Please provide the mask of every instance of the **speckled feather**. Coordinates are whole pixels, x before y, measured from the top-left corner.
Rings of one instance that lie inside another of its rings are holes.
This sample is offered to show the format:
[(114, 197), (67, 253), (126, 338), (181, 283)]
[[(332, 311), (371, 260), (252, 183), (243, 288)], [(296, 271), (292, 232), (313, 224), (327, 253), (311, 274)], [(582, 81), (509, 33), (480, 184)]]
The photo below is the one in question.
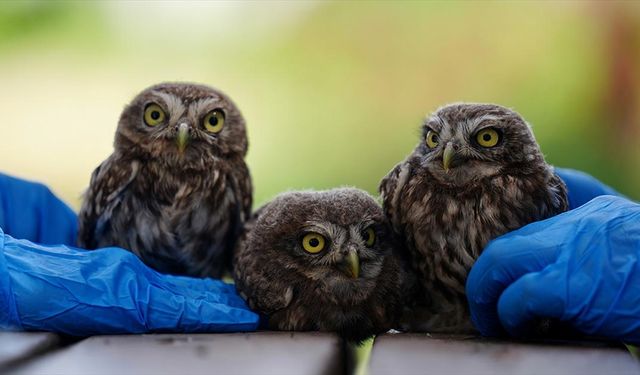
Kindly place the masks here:
[[(473, 330), (468, 313), (464, 287), (468, 271), (489, 241), (503, 234), (535, 221), (561, 213), (567, 209), (566, 187), (546, 162), (526, 122), (516, 113), (500, 106), (485, 104), (455, 104), (441, 108), (425, 121), (421, 141), (414, 151), (382, 180), (380, 187), (385, 212), (409, 254), (420, 285), (412, 314), (404, 316), (405, 329), (425, 331), (466, 332)], [(489, 127), (496, 129), (502, 134), (502, 142), (491, 148), (481, 148), (474, 139), (479, 130)], [(443, 167), (443, 148), (447, 142), (455, 142), (459, 157), (456, 165), (446, 172)], [(424, 143), (428, 130), (439, 132), (439, 143), (433, 150)]]
[[(305, 331), (310, 330), (335, 331), (348, 339), (358, 341), (392, 328), (400, 315), (406, 279), (402, 264), (394, 249), (395, 240), (381, 209), (372, 197), (363, 191), (348, 188), (317, 192), (292, 192), (282, 194), (259, 210), (236, 249), (234, 259), (234, 276), (238, 290), (252, 308), (267, 315), (270, 329)], [(309, 229), (323, 233), (328, 243), (328, 248), (317, 254), (306, 253), (301, 246), (301, 238)], [(338, 267), (345, 255), (347, 249), (356, 249), (361, 263), (361, 275), (356, 279), (346, 276)], [(369, 226), (375, 228), (377, 240), (371, 248), (365, 246), (361, 233)]]
[[(247, 148), (247, 141), (244, 119), (235, 105), (225, 94), (206, 86), (184, 83), (167, 83), (152, 86), (141, 93), (123, 110), (116, 133), (113, 154), (94, 171), (79, 217), (79, 245), (89, 249), (108, 246), (119, 246), (136, 253), (146, 263), (162, 272), (198, 276), (220, 277), (229, 266), (232, 250), (251, 209), (252, 199), (252, 186), (249, 171), (244, 161)], [(225, 112), (225, 125), (219, 134), (209, 134), (201, 128), (204, 116), (217, 107)], [(167, 115), (166, 122), (151, 128), (143, 122), (144, 109), (151, 102), (161, 106)], [(189, 123), (191, 140), (183, 153), (179, 153), (175, 140), (177, 124), (185, 122)]]

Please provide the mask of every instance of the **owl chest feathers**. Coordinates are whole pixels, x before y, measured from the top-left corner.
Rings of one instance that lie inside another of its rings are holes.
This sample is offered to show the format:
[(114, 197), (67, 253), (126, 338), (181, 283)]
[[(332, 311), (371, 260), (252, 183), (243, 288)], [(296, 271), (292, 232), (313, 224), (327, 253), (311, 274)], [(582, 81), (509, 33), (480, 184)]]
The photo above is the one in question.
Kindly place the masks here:
[(423, 283), (443, 295), (464, 296), (464, 288), (468, 271), (489, 241), (509, 231), (516, 229), (533, 221), (542, 219), (559, 211), (551, 207), (555, 191), (535, 188), (544, 185), (545, 175), (520, 176), (502, 175), (486, 179), (464, 189), (447, 187), (437, 183), (428, 183), (416, 177), (407, 183), (408, 198), (403, 208), (404, 225), (411, 251), (418, 270), (422, 270)]
[(178, 228), (183, 221), (188, 220), (191, 228), (196, 232), (204, 230), (203, 226), (209, 218), (206, 211), (216, 211), (219, 206), (225, 206), (234, 202), (234, 196), (227, 191), (227, 178), (223, 171), (216, 169), (206, 172), (176, 173), (158, 168), (155, 164), (149, 164), (142, 167), (138, 177), (132, 182), (130, 198), (146, 197), (144, 204), (140, 207), (141, 211), (154, 216), (156, 221), (168, 223), (173, 228)]
[[(313, 288), (295, 293), (290, 305), (272, 315), (270, 323), (272, 327), (283, 330), (306, 330), (337, 331), (343, 336), (351, 339), (360, 340), (365, 338), (372, 333), (384, 332), (392, 327), (391, 323), (397, 319), (400, 290), (400, 285), (391, 285), (395, 280), (386, 280), (380, 285), (368, 285), (369, 289), (374, 288), (359, 296), (343, 294), (339, 296), (334, 295), (335, 289), (329, 292), (325, 287)], [(351, 294), (357, 292), (351, 290)]]
[(199, 171), (175, 173), (155, 163), (144, 163), (138, 169), (137, 174), (123, 193), (120, 202), (114, 209), (109, 220), (111, 228), (110, 232), (118, 234), (119, 238), (104, 238), (104, 240), (115, 243), (131, 250), (157, 269), (161, 271), (173, 273), (185, 273), (204, 276), (210, 275), (213, 268), (222, 268), (224, 261), (217, 259), (230, 245), (227, 237), (235, 223), (230, 218), (237, 210), (238, 203), (233, 190), (229, 188), (228, 176), (221, 170), (215, 168), (206, 172)]

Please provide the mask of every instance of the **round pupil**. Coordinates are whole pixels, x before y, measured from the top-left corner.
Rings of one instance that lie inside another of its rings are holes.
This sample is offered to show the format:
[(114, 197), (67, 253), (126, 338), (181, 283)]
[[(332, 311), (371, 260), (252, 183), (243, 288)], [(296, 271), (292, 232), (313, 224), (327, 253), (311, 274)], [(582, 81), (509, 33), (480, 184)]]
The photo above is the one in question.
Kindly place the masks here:
[(216, 116), (214, 115), (212, 115), (209, 119), (209, 121), (208, 121), (210, 125), (214, 126), (218, 124), (218, 120)]
[(364, 233), (364, 238), (367, 243), (370, 239), (370, 234), (368, 231)]
[(309, 244), (310, 246), (315, 248), (315, 247), (319, 246), (320, 242), (317, 238), (313, 238), (309, 240)]
[(485, 133), (482, 138), (483, 138), (483, 140), (488, 142), (489, 141), (493, 138), (492, 137), (490, 134), (486, 133)]
[(156, 110), (152, 111), (150, 115), (152, 119), (157, 120), (161, 117), (159, 116), (161, 116), (159, 111), (154, 111)]

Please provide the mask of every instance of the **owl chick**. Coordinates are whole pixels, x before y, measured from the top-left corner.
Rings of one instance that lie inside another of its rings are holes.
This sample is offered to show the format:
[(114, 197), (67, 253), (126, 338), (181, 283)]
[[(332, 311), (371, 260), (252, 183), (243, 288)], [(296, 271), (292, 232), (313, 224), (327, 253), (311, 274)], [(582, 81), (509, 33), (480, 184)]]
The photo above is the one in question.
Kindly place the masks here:
[(268, 324), (271, 329), (304, 331), (313, 330), (337, 332), (348, 340), (361, 341), (372, 335), (392, 328), (398, 318), (402, 307), (403, 275), (400, 259), (394, 254), (394, 240), (381, 208), (368, 193), (352, 188), (341, 188), (326, 191), (312, 192), (308, 191), (283, 193), (260, 209), (234, 253), (234, 275), (237, 289), (252, 309), (268, 316)]
[(244, 119), (236, 106), (224, 93), (206, 86), (187, 83), (163, 83), (148, 88), (140, 93), (122, 112), (116, 132), (113, 152), (93, 173), (79, 216), (79, 246), (89, 249), (108, 246), (118, 246), (134, 252), (147, 264), (164, 273), (220, 277), (225, 269), (229, 269), (233, 248), (251, 209), (252, 199), (252, 187), (250, 174), (244, 159), (248, 146)]
[(414, 315), (403, 318), (407, 329), (425, 331), (467, 332), (474, 331), (469, 316), (465, 294), (465, 282), (469, 270), (488, 242), (498, 236), (533, 222), (561, 213), (567, 209), (566, 187), (551, 166), (547, 164), (527, 123), (514, 111), (493, 104), (452, 104), (439, 109), (424, 122), (420, 142), (412, 153), (400, 163), (381, 181), (380, 188), (385, 212), (408, 251), (419, 282), (418, 300)]

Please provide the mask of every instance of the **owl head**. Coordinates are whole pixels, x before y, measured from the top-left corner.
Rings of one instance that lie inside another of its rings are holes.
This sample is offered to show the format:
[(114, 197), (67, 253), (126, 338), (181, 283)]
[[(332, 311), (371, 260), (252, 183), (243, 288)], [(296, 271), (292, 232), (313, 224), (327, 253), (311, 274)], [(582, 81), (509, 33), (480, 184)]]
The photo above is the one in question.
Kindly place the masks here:
[(236, 285), (251, 307), (270, 316), (270, 327), (276, 329), (337, 331), (345, 337), (361, 339), (376, 332), (391, 329), (393, 310), (398, 304), (400, 271), (392, 256), (394, 242), (381, 208), (368, 193), (352, 188), (340, 188), (326, 191), (289, 192), (280, 195), (261, 209), (255, 222), (251, 226), (245, 242), (235, 255), (235, 269)]
[(337, 302), (355, 302), (367, 296), (381, 270), (383, 257), (392, 250), (388, 239), (389, 233), (382, 210), (372, 197), (360, 190), (349, 188), (343, 188), (324, 191), (289, 192), (280, 195), (261, 212), (250, 240), (250, 245), (261, 249), (259, 256), (270, 257), (281, 269), (296, 275), (301, 287), (305, 288), (309, 286), (325, 288), (329, 297)]
[(499, 174), (508, 169), (519, 169), (522, 174), (533, 166), (540, 165), (544, 159), (529, 126), (518, 113), (506, 108), (492, 104), (457, 103), (441, 107), (426, 119), (422, 127), (421, 141), (414, 153), (420, 155), (421, 165), (427, 168), (439, 182), (457, 185), (462, 185), (478, 179)]
[(217, 158), (223, 158), (236, 155), (245, 156), (248, 147), (244, 119), (235, 104), (223, 93), (211, 87), (189, 83), (162, 83), (150, 87), (138, 94), (124, 110), (121, 115), (116, 133), (115, 149), (126, 154), (133, 154), (139, 158), (155, 158), (172, 163), (190, 163)]

